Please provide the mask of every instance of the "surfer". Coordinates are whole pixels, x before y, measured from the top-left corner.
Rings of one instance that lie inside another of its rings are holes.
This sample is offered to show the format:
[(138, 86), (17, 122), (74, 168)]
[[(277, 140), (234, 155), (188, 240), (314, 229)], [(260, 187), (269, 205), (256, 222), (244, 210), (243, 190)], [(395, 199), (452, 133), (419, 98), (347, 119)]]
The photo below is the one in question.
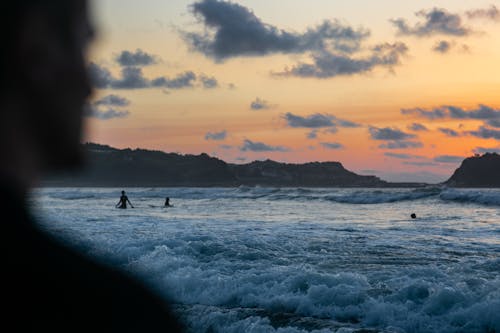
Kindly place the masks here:
[(416, 219), (416, 215), (417, 214), (413, 213), (410, 215), (412, 219)]
[(125, 191), (122, 191), (121, 194), (122, 194), (120, 198), (118, 203), (117, 203), (115, 207), (118, 208), (122, 209), (126, 209), (127, 207), (127, 202), (130, 204), (131, 208), (135, 208), (129, 200), (125, 193)]
[(164, 206), (167, 207), (171, 207), (172, 205), (170, 203), (170, 198), (168, 197), (166, 197)]

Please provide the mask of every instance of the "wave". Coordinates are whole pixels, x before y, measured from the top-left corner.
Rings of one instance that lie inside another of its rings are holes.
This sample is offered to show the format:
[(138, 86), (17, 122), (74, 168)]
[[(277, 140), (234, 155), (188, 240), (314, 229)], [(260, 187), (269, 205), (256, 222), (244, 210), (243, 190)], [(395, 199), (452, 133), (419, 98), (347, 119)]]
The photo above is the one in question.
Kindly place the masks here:
[(488, 205), (500, 206), (500, 190), (462, 190), (448, 189), (441, 192), (439, 196), (441, 200), (449, 201), (453, 201), (467, 203), (475, 203), (479, 204)]
[[(496, 206), (500, 206), (500, 189), (461, 189), (441, 187), (437, 186), (413, 189), (407, 188), (356, 189), (348, 188), (288, 188), (240, 186), (236, 188), (137, 188), (125, 190), (131, 199), (163, 199), (168, 196), (173, 200), (179, 199), (192, 200), (214, 200), (225, 199), (244, 200), (295, 201), (299, 202), (320, 201), (347, 204), (379, 204), (430, 199), (453, 202), (457, 202)], [(119, 199), (121, 189), (108, 188), (102, 189), (88, 188), (82, 189), (74, 188), (72, 189), (43, 189), (34, 195), (45, 195), (52, 199), (64, 200)]]

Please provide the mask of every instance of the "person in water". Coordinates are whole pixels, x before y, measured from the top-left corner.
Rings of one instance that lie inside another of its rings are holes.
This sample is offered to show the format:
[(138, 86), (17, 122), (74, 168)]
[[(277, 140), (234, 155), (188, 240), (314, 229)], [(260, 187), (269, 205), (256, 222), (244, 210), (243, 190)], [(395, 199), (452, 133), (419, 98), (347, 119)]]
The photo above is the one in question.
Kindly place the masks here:
[(167, 207), (173, 206), (170, 204), (170, 198), (168, 197), (167, 196), (165, 202), (164, 206)]
[(129, 200), (125, 193), (125, 191), (122, 191), (121, 194), (122, 194), (119, 200), (119, 201), (116, 206), (117, 208), (126, 209), (127, 207), (127, 202), (130, 204), (131, 208), (135, 208)]
[[(0, 19), (2, 47), (0, 54), (0, 168), (0, 208), (2, 212), (2, 227), (0, 235), (0, 252), (2, 256), (2, 282), (0, 286), (2, 308), (0, 332), (49, 332), (53, 333), (124, 332), (183, 332), (184, 328), (164, 298), (149, 288), (145, 282), (111, 264), (114, 260), (104, 261), (91, 256), (89, 251), (82, 252), (82, 247), (70, 246), (59, 232), (51, 233), (38, 222), (32, 209), (33, 189), (39, 187), (44, 176), (80, 167), (84, 161), (82, 145), (83, 123), (88, 97), (92, 90), (88, 75), (87, 46), (94, 33), (88, 16), (87, 0), (1, 0), (0, 5)], [(68, 218), (61, 214), (60, 219)]]

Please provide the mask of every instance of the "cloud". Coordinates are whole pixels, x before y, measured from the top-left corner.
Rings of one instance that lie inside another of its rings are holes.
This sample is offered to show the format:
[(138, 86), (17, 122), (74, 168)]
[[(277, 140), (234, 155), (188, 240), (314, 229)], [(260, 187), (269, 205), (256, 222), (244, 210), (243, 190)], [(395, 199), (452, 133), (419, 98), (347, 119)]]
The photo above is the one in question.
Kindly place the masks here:
[(88, 71), (89, 77), (92, 83), (96, 88), (101, 89), (108, 88), (108, 87), (113, 80), (112, 74), (111, 73), (108, 69), (97, 64), (91, 61), (88, 67)]
[(252, 101), (250, 105), (250, 109), (255, 110), (264, 110), (272, 108), (268, 101), (261, 99), (257, 97), (254, 101)]
[(467, 134), (480, 138), (487, 139), (493, 139), (500, 140), (500, 130), (490, 129), (483, 126), (481, 126), (478, 130), (474, 131), (468, 131)]
[(159, 63), (158, 62), (158, 58), (145, 52), (140, 49), (135, 49), (137, 50), (133, 52), (126, 50), (122, 51), (115, 57), (115, 61), (121, 66), (128, 67), (143, 66), (147, 66)]
[(461, 134), (452, 129), (446, 128), (439, 128), (438, 130), (442, 133), (446, 135), (446, 136), (453, 137), (459, 137), (460, 135)]
[(93, 104), (97, 106), (106, 105), (104, 106), (109, 106), (124, 107), (130, 105), (130, 101), (127, 99), (118, 95), (110, 94), (94, 102)]
[(427, 37), (435, 35), (465, 36), (471, 33), (471, 29), (463, 25), (462, 18), (457, 14), (450, 13), (444, 9), (436, 8), (428, 10), (422, 10), (414, 14), (423, 20), (423, 22), (416, 23), (412, 28), (405, 19), (401, 18), (389, 20), (396, 27), (398, 35), (410, 35), (420, 37)]
[(407, 154), (401, 153), (397, 153), (388, 152), (384, 153), (385, 156), (400, 159), (407, 159), (422, 158), (422, 156)]
[(407, 127), (409, 130), (417, 132), (422, 131), (428, 131), (428, 128), (422, 124), (418, 123), (413, 123)]
[(270, 24), (265, 23), (248, 8), (238, 4), (227, 1), (211, 0), (202, 0), (194, 3), (191, 7), (193, 13), (205, 27), (205, 33), (191, 32), (182, 32), (183, 38), (193, 49), (217, 61), (222, 61), (229, 58), (244, 56), (261, 56), (275, 53), (294, 54), (328, 49), (332, 49), (342, 52), (351, 52), (359, 49), (361, 41), (369, 36), (369, 32), (363, 29), (356, 29), (343, 25), (337, 21), (325, 21), (316, 27), (307, 29), (303, 34), (280, 29)]
[(500, 128), (500, 118), (494, 118), (496, 119), (491, 119), (486, 121), (487, 124), (492, 127)]
[(305, 117), (295, 115), (289, 112), (284, 115), (284, 119), (287, 121), (288, 126), (296, 128), (320, 128), (334, 126), (336, 124), (332, 121), (336, 118), (334, 116), (326, 114), (315, 114)]
[(415, 148), (419, 148), (424, 147), (422, 143), (418, 141), (392, 141), (387, 143), (379, 145), (379, 148), (384, 149), (404, 149)]
[(139, 89), (146, 88), (150, 86), (150, 81), (143, 77), (142, 69), (138, 67), (124, 67), (121, 71), (121, 78), (117, 79), (112, 79), (109, 83), (109, 88), (120, 89)]
[(401, 113), (405, 115), (414, 115), (431, 120), (438, 119), (482, 120), (488, 125), (495, 127), (500, 127), (500, 110), (486, 105), (481, 104), (474, 109), (466, 110), (460, 107), (447, 105), (431, 109), (416, 108), (410, 109), (402, 109)]
[(444, 54), (448, 53), (451, 49), (453, 45), (451, 42), (443, 40), (442, 40), (438, 42), (437, 42), (432, 49), (435, 52), (439, 53)]
[(85, 116), (90, 118), (94, 118), (102, 120), (108, 120), (118, 118), (124, 118), (129, 116), (129, 111), (125, 110), (118, 110), (111, 108), (107, 108), (106, 110), (102, 110), (93, 105), (87, 105), (85, 112)]
[(193, 71), (185, 71), (172, 78), (162, 76), (151, 79), (146, 78), (143, 74), (141, 67), (125, 67), (121, 68), (121, 73), (120, 77), (114, 77), (108, 69), (91, 62), (88, 69), (89, 74), (94, 86), (99, 89), (138, 89), (157, 88), (178, 89), (193, 88), (198, 79), (204, 88), (214, 88), (218, 86), (217, 80), (213, 77), (208, 77), (204, 75), (197, 76)]
[(494, 153), (496, 153), (500, 154), (500, 146), (496, 146), (498, 147), (477, 147), (472, 151), (476, 154)]
[(437, 156), (433, 159), (435, 162), (444, 163), (454, 163), (454, 164), (462, 162), (464, 159), (464, 157), (460, 156), (442, 155), (441, 156)]
[[(195, 73), (191, 71), (187, 71), (182, 73), (171, 79), (164, 76), (156, 78), (151, 81), (151, 86), (156, 87), (162, 87), (172, 89), (178, 89), (189, 88), (193, 87), (193, 84), (197, 77)], [(203, 83), (205, 87), (205, 83)]]
[(416, 135), (408, 133), (406, 133), (396, 128), (390, 128), (388, 127), (384, 128), (370, 127), (369, 130), (372, 139), (375, 140), (397, 141), (402, 140), (414, 138), (416, 137)]
[(416, 161), (404, 161), (403, 164), (408, 165), (416, 166), (420, 167), (429, 166), (437, 166), (438, 164), (434, 162)]
[(281, 72), (274, 73), (275, 76), (295, 77), (306, 78), (317, 78), (322, 79), (366, 73), (371, 71), (377, 67), (385, 67), (390, 69), (394, 66), (400, 64), (401, 57), (407, 53), (408, 48), (405, 43), (398, 42), (392, 44), (388, 43), (377, 45), (371, 49), (371, 54), (367, 56), (359, 58), (355, 58), (345, 54), (333, 53), (326, 51), (318, 52), (312, 55), (313, 63), (300, 63), (291, 68)]
[(289, 112), (282, 117), (287, 121), (287, 126), (295, 128), (309, 128), (313, 129), (322, 128), (327, 128), (329, 133), (337, 133), (337, 127), (343, 127), (347, 128), (360, 127), (360, 125), (351, 121), (346, 120), (338, 118), (336, 116), (329, 114), (322, 114), (318, 113), (310, 115), (305, 117), (293, 114)]
[(342, 144), (334, 142), (333, 143), (327, 142), (321, 142), (320, 145), (327, 149), (334, 150), (342, 149), (345, 147)]
[(225, 140), (227, 136), (227, 132), (228, 131), (224, 130), (220, 132), (210, 132), (206, 133), (205, 138), (205, 140), (209, 140), (220, 141)]
[(240, 149), (242, 151), (263, 152), (286, 152), (290, 151), (290, 149), (286, 147), (280, 146), (273, 146), (260, 142), (256, 142), (246, 139), (245, 138), (243, 145)]
[(217, 88), (219, 85), (217, 80), (214, 76), (210, 77), (204, 75), (200, 75), (200, 80), (204, 88), (209, 89)]
[(226, 150), (230, 150), (233, 149), (233, 146), (229, 145), (219, 145), (219, 148)]
[(316, 139), (318, 136), (318, 130), (313, 130), (308, 133), (307, 134), (307, 138), (310, 139)]
[(500, 19), (500, 12), (496, 6), (492, 4), (489, 8), (481, 9), (477, 9), (471, 10), (466, 12), (466, 16), (470, 19), (485, 19), (495, 21), (499, 21)]

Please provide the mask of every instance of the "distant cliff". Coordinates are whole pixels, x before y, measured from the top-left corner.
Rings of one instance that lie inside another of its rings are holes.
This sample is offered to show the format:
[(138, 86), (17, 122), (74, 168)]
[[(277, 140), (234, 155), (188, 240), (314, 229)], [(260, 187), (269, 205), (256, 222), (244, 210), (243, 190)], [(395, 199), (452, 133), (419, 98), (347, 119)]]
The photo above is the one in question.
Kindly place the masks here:
[(89, 143), (84, 145), (87, 156), (88, 165), (83, 172), (72, 174), (59, 175), (47, 178), (43, 185), (50, 186), (76, 186), (117, 187), (133, 186), (150, 187), (185, 186), (218, 186), (225, 187), (229, 186), (250, 185), (293, 187), (378, 187), (401, 186), (417, 186), (422, 184), (414, 184), (388, 183), (374, 176), (361, 176), (347, 170), (338, 162), (317, 162), (301, 164), (281, 163), (269, 160), (240, 165), (227, 163), (219, 159), (204, 154), (196, 155), (186, 155), (139, 149), (117, 149), (107, 146)]
[(459, 168), (454, 173), (449, 180), (445, 182), (446, 185), (454, 187), (500, 187), (500, 155), (493, 153), (486, 153), (485, 155), (470, 157), (464, 160)]

